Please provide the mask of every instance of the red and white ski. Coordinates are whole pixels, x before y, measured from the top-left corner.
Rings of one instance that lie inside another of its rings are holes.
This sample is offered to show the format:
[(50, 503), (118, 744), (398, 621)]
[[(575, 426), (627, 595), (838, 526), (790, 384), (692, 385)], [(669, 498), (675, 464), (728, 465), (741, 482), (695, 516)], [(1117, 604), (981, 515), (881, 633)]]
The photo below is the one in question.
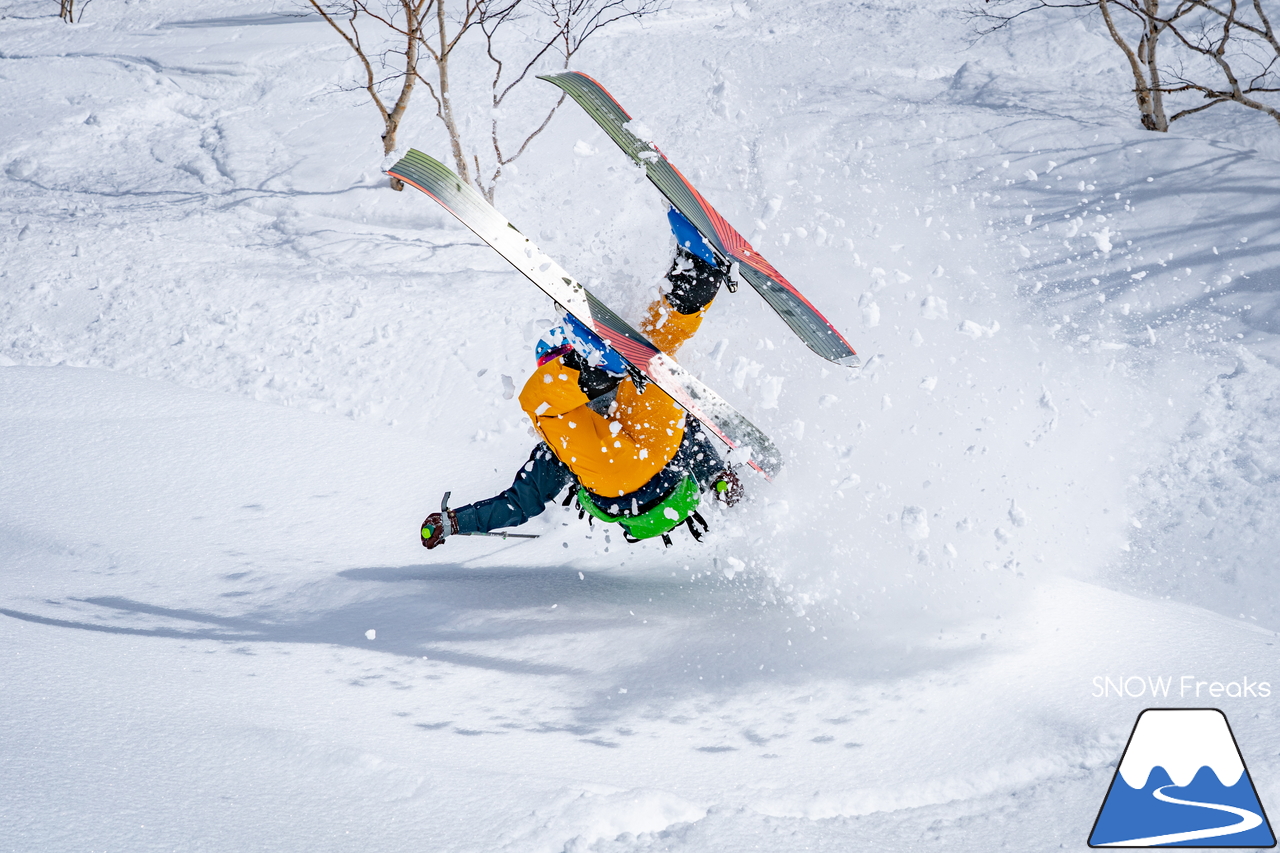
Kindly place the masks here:
[(436, 159), (412, 149), (387, 172), (432, 197), (564, 309), (595, 332), (637, 370), (664, 391), (732, 449), (749, 450), (749, 464), (770, 479), (781, 469), (781, 455), (770, 439), (735, 408), (655, 346), (645, 336), (623, 320), (528, 239), (486, 201), (483, 196)]
[(627, 126), (632, 118), (596, 80), (578, 72), (562, 72), (539, 77), (562, 89), (586, 111), (629, 157), (644, 167), (650, 180), (677, 210), (694, 225), (726, 265), (737, 264), (739, 275), (755, 289), (810, 349), (827, 360), (849, 367), (860, 367), (860, 360), (852, 347), (827, 319), (717, 212), (655, 145), (636, 136)]

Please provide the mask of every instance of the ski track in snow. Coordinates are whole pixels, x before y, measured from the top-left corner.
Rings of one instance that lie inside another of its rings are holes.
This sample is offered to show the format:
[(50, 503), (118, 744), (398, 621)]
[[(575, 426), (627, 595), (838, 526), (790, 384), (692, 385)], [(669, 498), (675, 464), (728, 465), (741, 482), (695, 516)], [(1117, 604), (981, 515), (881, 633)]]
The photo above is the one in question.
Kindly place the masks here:
[[(1273, 562), (1280, 447), (1274, 428), (1276, 336), (1273, 131), (1228, 112), (1159, 136), (1135, 129), (1123, 69), (1096, 21), (1038, 22), (967, 47), (957, 1), (910, 5), (681, 0), (645, 24), (606, 31), (574, 64), (606, 85), (716, 207), (848, 336), (867, 366), (855, 374), (816, 360), (752, 293), (722, 294), (679, 360), (771, 435), (789, 458), (777, 483), (750, 482), (746, 507), (712, 513), (708, 542), (632, 546), (556, 507), (527, 525), (536, 542), (462, 541), (425, 553), (413, 531), (449, 488), (457, 505), (504, 489), (533, 442), (513, 399), (552, 306), (426, 198), (386, 190), (373, 110), (350, 85), (357, 70), (324, 23), (271, 0), (224, 0), (193, 14), (157, 0), (88, 5), (84, 24), (62, 26), (37, 0), (15, 0), (0, 16), (0, 258), (0, 744), (0, 836), (14, 849), (641, 851), (1082, 849), (1134, 716), (1152, 697), (1093, 699), (1093, 676), (1125, 674), (1268, 678), (1280, 616)], [(499, 187), (497, 208), (631, 320), (652, 297), (671, 248), (661, 199), (590, 120), (568, 105)], [(1279, 748), (1270, 700), (1223, 700), (1265, 803)], [(441, 152), (445, 142), (421, 99), (401, 130), (403, 145)], [(552, 95), (533, 86), (509, 118), (533, 115)]]

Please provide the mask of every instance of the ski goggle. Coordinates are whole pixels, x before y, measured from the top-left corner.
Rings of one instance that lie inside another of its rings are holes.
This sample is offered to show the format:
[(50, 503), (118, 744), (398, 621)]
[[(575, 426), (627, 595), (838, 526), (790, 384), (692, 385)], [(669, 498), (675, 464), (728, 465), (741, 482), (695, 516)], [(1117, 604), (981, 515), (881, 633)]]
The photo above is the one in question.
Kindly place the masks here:
[(571, 344), (565, 343), (553, 348), (543, 340), (539, 340), (536, 350), (537, 364), (540, 367), (570, 352), (573, 348)]

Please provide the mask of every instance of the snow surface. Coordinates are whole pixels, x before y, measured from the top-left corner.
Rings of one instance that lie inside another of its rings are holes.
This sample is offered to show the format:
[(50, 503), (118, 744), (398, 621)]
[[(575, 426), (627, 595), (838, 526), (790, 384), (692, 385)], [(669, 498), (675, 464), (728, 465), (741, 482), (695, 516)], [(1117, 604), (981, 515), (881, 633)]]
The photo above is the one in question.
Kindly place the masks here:
[[(533, 443), (514, 399), (552, 306), (423, 195), (386, 189), (376, 115), (352, 83), (358, 70), (332, 32), (286, 0), (101, 0), (69, 27), (41, 0), (9, 0), (0, 16), (0, 625), (0, 848), (12, 850), (429, 850), (433, 851), (1082, 850), (1137, 713), (1150, 704), (1224, 708), (1265, 807), (1280, 795), (1280, 743), (1274, 698), (1178, 695), (1177, 678), (1275, 686), (1280, 494), (1280, 311), (1275, 128), (1251, 115), (1211, 111), (1162, 136), (1137, 129), (1121, 59), (1091, 18), (1036, 18), (971, 46), (958, 0), (888, 3), (680, 0), (649, 22), (603, 31), (574, 64), (602, 81), (731, 221), (844, 331), (867, 363), (860, 373), (823, 365), (749, 291), (723, 295), (679, 360), (772, 435), (788, 459), (775, 484), (752, 479), (746, 506), (712, 514), (708, 541), (630, 546), (557, 507), (525, 527), (538, 541), (458, 539), (428, 554), (415, 531), (447, 489), (457, 505), (504, 489)], [(498, 188), (498, 207), (562, 264), (633, 320), (652, 295), (672, 247), (660, 198), (588, 118), (569, 105)], [(446, 144), (421, 99), (401, 132), (404, 144), (441, 154)], [(1174, 678), (1169, 696), (1098, 694), (1096, 678)], [(533, 116), (556, 96), (532, 85), (507, 117)], [(467, 107), (463, 121), (483, 131), (489, 112)]]

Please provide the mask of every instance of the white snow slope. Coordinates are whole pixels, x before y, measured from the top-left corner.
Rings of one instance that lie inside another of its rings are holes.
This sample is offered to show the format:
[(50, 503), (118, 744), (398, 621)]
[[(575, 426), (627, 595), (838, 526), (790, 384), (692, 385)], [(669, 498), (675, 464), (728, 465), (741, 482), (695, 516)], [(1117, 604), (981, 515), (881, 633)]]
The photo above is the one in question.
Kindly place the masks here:
[[(456, 506), (504, 489), (533, 444), (508, 387), (523, 381), (551, 305), (423, 195), (386, 188), (376, 117), (335, 34), (285, 0), (100, 0), (68, 27), (45, 0), (11, 0), (0, 16), (0, 713), (0, 850), (403, 851), (1082, 850), (1137, 713), (1146, 706), (1222, 707), (1265, 806), (1280, 796), (1275, 632), (1279, 625), (1280, 408), (1276, 129), (1225, 109), (1164, 136), (1138, 130), (1120, 59), (1092, 18), (1037, 18), (970, 46), (963, 1), (681, 0), (648, 22), (602, 31), (574, 65), (605, 83), (730, 220), (844, 331), (868, 362), (861, 374), (829, 367), (805, 350), (753, 293), (723, 294), (680, 360), (772, 434), (789, 461), (775, 484), (753, 478), (746, 506), (712, 514), (708, 541), (629, 545), (556, 506), (526, 526), (536, 541), (458, 539), (427, 553), (416, 526), (450, 489)], [(672, 246), (659, 196), (571, 103), (499, 185), (498, 207), (563, 264), (633, 319), (654, 291)], [(400, 141), (440, 155), (448, 149), (421, 93)], [(503, 119), (519, 124), (555, 97), (534, 81)], [(458, 85), (466, 126), (483, 133), (489, 117)]]

